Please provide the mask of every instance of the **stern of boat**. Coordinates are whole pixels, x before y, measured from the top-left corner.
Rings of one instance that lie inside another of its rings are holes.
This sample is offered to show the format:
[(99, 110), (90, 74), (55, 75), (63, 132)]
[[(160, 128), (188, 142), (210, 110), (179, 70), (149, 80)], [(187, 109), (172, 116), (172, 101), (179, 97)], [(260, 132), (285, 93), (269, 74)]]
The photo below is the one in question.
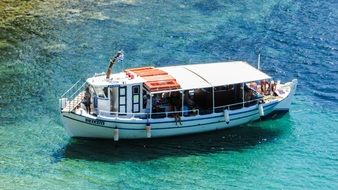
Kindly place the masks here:
[(65, 112), (61, 112), (61, 119), (66, 132), (69, 137), (75, 137), (75, 134), (72, 132), (71, 127), (69, 122), (72, 120), (66, 115), (69, 115), (69, 113)]
[(75, 115), (71, 113), (79, 114), (77, 113), (76, 112), (77, 108), (81, 103), (84, 97), (85, 92), (84, 89), (86, 82), (81, 80), (79, 80), (74, 84), (60, 97), (59, 102), (59, 108), (62, 121), (67, 133), (70, 137), (74, 137), (74, 134), (71, 130), (71, 125), (74, 123), (70, 123), (70, 116)]

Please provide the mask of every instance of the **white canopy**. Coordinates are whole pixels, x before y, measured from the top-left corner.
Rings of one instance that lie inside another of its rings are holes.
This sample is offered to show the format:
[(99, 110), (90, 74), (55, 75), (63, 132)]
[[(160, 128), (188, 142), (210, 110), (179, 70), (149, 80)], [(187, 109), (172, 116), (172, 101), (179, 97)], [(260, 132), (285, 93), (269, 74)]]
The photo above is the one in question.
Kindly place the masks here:
[[(162, 67), (156, 68), (166, 72), (173, 77), (183, 90), (203, 88), (213, 87), (234, 84), (236, 84), (267, 79), (272, 78), (269, 76), (245, 62), (239, 61), (235, 61), (233, 62), (228, 62), (210, 63), (202, 64), (184, 65), (176, 66)], [(107, 86), (115, 84), (138, 84), (146, 81), (141, 77), (136, 77), (132, 79), (127, 76), (125, 72), (118, 73), (113, 74), (111, 80), (106, 80), (105, 74), (97, 76), (87, 79), (88, 83), (94, 86)]]
[(193, 89), (211, 87), (211, 85), (206, 81), (202, 79), (202, 78), (188, 70), (183, 66), (173, 66), (169, 67), (165, 67), (157, 68), (166, 72), (174, 78), (175, 78), (178, 84), (180, 84), (182, 90), (183, 89)]
[(167, 72), (175, 78), (180, 85), (182, 89), (191, 89), (211, 87), (226, 85), (242, 83), (267, 79), (271, 78), (271, 77), (257, 69), (245, 62), (239, 61), (232, 62), (227, 62), (213, 63), (203, 64), (185, 65), (179, 66), (165, 67), (157, 68)]

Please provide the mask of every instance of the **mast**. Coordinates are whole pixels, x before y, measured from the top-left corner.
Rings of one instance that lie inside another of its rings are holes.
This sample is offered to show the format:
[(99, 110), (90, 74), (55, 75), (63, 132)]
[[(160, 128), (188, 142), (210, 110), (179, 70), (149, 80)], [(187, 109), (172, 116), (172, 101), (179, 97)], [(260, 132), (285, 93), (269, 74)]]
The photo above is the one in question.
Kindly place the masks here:
[(260, 69), (260, 63), (261, 61), (260, 54), (258, 54), (258, 58), (257, 63), (258, 67), (257, 65), (259, 71)]
[(106, 79), (109, 79), (112, 72), (112, 66), (116, 63), (123, 60), (124, 56), (123, 52), (122, 51), (121, 49), (120, 51), (118, 51), (116, 55), (115, 55), (113, 59), (110, 59), (109, 66), (106, 73)]

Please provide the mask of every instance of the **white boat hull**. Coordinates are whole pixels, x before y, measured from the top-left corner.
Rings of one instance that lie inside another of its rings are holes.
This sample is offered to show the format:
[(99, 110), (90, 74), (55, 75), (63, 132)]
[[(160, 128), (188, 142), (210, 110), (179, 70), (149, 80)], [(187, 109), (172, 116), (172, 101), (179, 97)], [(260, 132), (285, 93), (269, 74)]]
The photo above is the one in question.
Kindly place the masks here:
[[(151, 137), (163, 137), (197, 133), (221, 129), (233, 127), (257, 120), (260, 118), (258, 107), (257, 105), (252, 107), (240, 109), (241, 110), (230, 111), (230, 120), (228, 124), (225, 120), (223, 113), (216, 113), (202, 116), (182, 117), (182, 125), (176, 125), (176, 124), (173, 118), (161, 119), (152, 119), (148, 121), (151, 127)], [(146, 132), (147, 121), (142, 121), (138, 119), (133, 121), (132, 120), (124, 121), (122, 119), (118, 119), (115, 121), (110, 121), (100, 120), (72, 113), (63, 113), (62, 119), (68, 134), (72, 137), (103, 138), (114, 138), (114, 129), (119, 129), (119, 139), (132, 139), (147, 138), (147, 130)], [(275, 110), (275, 107), (279, 104), (276, 102), (264, 105), (265, 114), (268, 114)]]

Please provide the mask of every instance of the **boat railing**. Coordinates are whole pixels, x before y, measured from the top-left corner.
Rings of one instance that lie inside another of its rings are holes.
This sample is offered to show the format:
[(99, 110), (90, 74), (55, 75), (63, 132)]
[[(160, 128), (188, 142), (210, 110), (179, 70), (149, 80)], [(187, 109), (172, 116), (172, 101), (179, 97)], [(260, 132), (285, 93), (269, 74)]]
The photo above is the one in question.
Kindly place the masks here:
[(112, 112), (108, 111), (98, 110), (98, 117), (102, 117), (115, 118), (115, 119), (120, 118), (135, 118), (148, 119), (153, 118), (151, 119), (162, 118), (171, 118), (176, 116), (174, 115), (185, 116), (190, 116), (199, 115), (199, 109), (191, 109), (193, 110), (174, 111), (166, 112), (162, 112), (144, 113), (146, 112), (138, 113), (130, 113)]
[(147, 118), (148, 113), (130, 113), (114, 112), (99, 110), (98, 111), (98, 117), (102, 117), (117, 118)]
[(263, 98), (257, 98), (252, 100), (236, 103), (220, 106), (214, 107), (212, 112), (212, 109), (208, 110), (204, 110), (196, 109), (178, 111), (160, 112), (156, 112), (148, 113), (144, 112), (140, 113), (120, 112), (115, 112), (100, 110), (99, 109), (97, 113), (98, 117), (118, 118), (131, 118), (150, 119), (167, 118), (171, 118), (175, 117), (175, 113), (176, 114), (180, 116), (187, 117), (201, 115), (205, 115), (205, 113), (202, 113), (203, 111), (207, 113), (215, 113), (222, 112), (226, 109), (231, 110), (239, 109), (245, 107), (249, 107), (255, 105), (257, 105), (261, 100), (262, 102)]
[(64, 93), (62, 95), (60, 98), (60, 106), (61, 110), (65, 110), (63, 109), (66, 108), (66, 111), (72, 111), (82, 100), (84, 96), (84, 89), (86, 82), (80, 79), (75, 83)]
[(162, 112), (155, 112), (151, 113), (151, 118), (171, 118), (176, 116), (174, 115), (185, 116), (192, 116), (199, 115), (200, 113), (199, 109), (193, 109), (189, 110), (178, 111)]
[(187, 117), (200, 115), (204, 115), (206, 114), (223, 112), (225, 109), (230, 110), (240, 109), (244, 107), (248, 107), (259, 104), (263, 99), (263, 97), (259, 97), (251, 100), (230, 104), (215, 107), (212, 109), (203, 110), (197, 109), (183, 110), (179, 111), (157, 112), (151, 112), (153, 113), (145, 112), (138, 113), (126, 112), (114, 112), (101, 110), (97, 110), (97, 113), (96, 111), (98, 117), (115, 118), (115, 119), (120, 118), (133, 118), (148, 119), (167, 118), (171, 118), (175, 117), (176, 113), (179, 116)]
[(259, 97), (261, 98), (257, 98), (247, 101), (230, 104), (214, 107), (214, 112), (221, 112), (225, 110), (225, 109), (232, 110), (239, 109), (245, 107), (249, 107), (253, 105), (255, 105), (262, 101), (263, 99), (263, 97)]
[(86, 82), (82, 82), (84, 81), (80, 79), (81, 80), (79, 80), (70, 87), (61, 97), (62, 98), (72, 99), (73, 98), (80, 92), (84, 90), (84, 87)]

